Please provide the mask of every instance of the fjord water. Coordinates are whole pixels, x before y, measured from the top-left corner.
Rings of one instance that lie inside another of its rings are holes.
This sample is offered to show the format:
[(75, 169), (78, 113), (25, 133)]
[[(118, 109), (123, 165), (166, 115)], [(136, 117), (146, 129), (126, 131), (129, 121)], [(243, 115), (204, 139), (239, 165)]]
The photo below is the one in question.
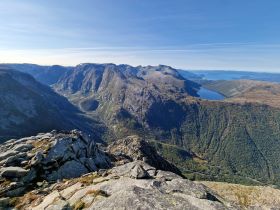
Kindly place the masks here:
[(203, 87), (201, 87), (198, 92), (197, 92), (200, 98), (210, 100), (223, 100), (224, 98), (224, 96), (219, 93), (208, 89)]

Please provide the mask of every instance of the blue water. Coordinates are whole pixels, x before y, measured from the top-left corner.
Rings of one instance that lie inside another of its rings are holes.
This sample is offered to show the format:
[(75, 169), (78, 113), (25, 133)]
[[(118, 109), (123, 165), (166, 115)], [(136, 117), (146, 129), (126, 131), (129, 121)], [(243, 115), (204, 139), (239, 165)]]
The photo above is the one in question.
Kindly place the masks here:
[(200, 97), (200, 98), (210, 100), (223, 100), (225, 97), (219, 93), (205, 88), (201, 87), (199, 91), (197, 92)]

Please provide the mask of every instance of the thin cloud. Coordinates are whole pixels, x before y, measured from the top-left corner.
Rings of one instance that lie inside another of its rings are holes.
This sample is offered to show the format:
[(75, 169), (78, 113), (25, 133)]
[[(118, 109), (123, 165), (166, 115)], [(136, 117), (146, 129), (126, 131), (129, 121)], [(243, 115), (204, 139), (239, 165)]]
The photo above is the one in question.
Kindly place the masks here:
[(171, 46), (159, 48), (135, 47), (98, 47), (76, 48), (46, 49), (4, 50), (0, 50), (0, 63), (36, 63), (46, 65), (58, 64), (65, 65), (76, 65), (80, 63), (85, 63), (89, 62), (96, 63), (115, 63), (119, 64), (124, 63), (130, 64), (135, 66), (140, 65), (153, 65), (164, 64), (183, 69), (220, 69), (224, 70), (228, 69), (260, 71), (280, 71), (280, 63), (279, 59), (280, 53), (280, 45), (265, 44), (259, 45), (260, 44), (243, 43), (238, 45), (230, 43), (220, 43), (216, 44), (212, 43), (212, 48), (207, 45), (192, 45), (182, 48)]

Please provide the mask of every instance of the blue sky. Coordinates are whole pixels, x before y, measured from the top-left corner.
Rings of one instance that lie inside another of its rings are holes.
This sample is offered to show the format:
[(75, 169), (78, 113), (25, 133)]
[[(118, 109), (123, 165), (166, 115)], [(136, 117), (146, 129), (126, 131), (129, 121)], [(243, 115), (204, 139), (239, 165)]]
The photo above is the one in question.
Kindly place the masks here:
[(103, 62), (126, 63), (133, 65), (150, 65), (164, 64), (185, 69), (228, 69), (262, 71), (280, 71), (280, 1), (276, 0), (58, 0), (0, 0), (0, 62), (25, 62), (43, 64), (54, 64), (73, 65), (84, 62), (105, 63)]

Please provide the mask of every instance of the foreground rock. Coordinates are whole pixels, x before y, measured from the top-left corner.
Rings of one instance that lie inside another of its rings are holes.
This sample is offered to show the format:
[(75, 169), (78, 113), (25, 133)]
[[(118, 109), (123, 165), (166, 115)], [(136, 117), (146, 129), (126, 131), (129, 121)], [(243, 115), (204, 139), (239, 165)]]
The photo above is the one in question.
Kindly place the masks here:
[(171, 172), (162, 171), (155, 168), (142, 161), (134, 161), (121, 166), (118, 166), (108, 170), (103, 170), (85, 175), (79, 178), (75, 178), (70, 180), (54, 184), (46, 188), (42, 188), (34, 190), (15, 201), (16, 208), (38, 210), (46, 209), (50, 210), (55, 209), (138, 209), (151, 209), (155, 210), (160, 209), (210, 209), (236, 209), (222, 201), (219, 196), (212, 194), (203, 184), (196, 184), (177, 175)]
[(103, 151), (102, 152), (94, 142), (79, 132), (74, 130), (74, 131), (62, 133), (52, 132), (31, 137), (8, 141), (0, 146), (0, 197), (8, 196), (11, 197), (19, 196), (25, 193), (29, 189), (37, 188), (37, 183), (51, 183), (60, 180), (78, 177), (89, 172), (96, 171), (101, 168), (106, 168), (110, 167), (110, 160)]
[(203, 185), (194, 183), (181, 177), (178, 169), (160, 156), (149, 144), (135, 136), (131, 136), (115, 142), (107, 148), (107, 152), (103, 152), (94, 142), (77, 131), (60, 133), (53, 132), (16, 140), (11, 140), (0, 146), (0, 209), (60, 210), (75, 209), (154, 209), (229, 209), (233, 207)]

